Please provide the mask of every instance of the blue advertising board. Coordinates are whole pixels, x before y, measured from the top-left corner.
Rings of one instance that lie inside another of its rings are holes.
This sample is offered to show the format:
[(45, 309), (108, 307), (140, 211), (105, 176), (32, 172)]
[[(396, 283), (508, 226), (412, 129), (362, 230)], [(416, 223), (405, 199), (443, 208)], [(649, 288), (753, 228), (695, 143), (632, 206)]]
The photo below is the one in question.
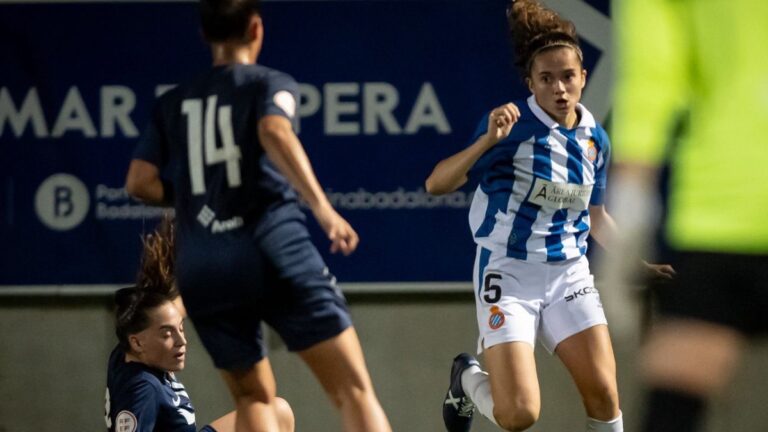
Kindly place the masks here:
[[(344, 1), (268, 1), (264, 3), (265, 45), (258, 62), (290, 73), (300, 84), (300, 135), (320, 180), (332, 202), (359, 232), (362, 241), (357, 252), (348, 258), (324, 254), (330, 267), (342, 282), (469, 281), (474, 250), (466, 219), (472, 188), (437, 198), (427, 195), (422, 184), (436, 162), (465, 146), (484, 111), (527, 93), (513, 68), (506, 33), (505, 0), (476, 0)], [(132, 150), (146, 123), (154, 98), (173, 85), (209, 67), (208, 51), (199, 34), (195, 3), (186, 2), (0, 3), (0, 236), (0, 286), (116, 284), (131, 282), (136, 271), (140, 247), (139, 235), (153, 229), (162, 210), (144, 206), (128, 197), (122, 186)], [(607, 1), (550, 1), (588, 32), (582, 35), (587, 67), (593, 79), (587, 88), (587, 103), (600, 118), (607, 114), (609, 38)], [(309, 223), (319, 247), (325, 254), (327, 243), (314, 221)]]

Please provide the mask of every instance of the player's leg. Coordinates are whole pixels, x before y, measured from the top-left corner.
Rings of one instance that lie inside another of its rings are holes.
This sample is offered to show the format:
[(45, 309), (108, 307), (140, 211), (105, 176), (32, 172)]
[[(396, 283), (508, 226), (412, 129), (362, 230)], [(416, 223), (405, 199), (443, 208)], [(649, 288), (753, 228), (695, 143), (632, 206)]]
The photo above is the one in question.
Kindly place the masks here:
[(260, 241), (263, 252), (270, 262), (267, 273), (271, 288), (265, 302), (271, 306), (265, 312), (265, 320), (281, 337), (290, 351), (298, 353), (316, 375), (335, 406), (339, 408), (345, 431), (391, 431), (390, 425), (375, 394), (357, 335), (353, 328), (346, 300), (317, 250), (303, 224), (297, 222), (283, 224), (264, 235)]
[(208, 425), (204, 426), (199, 432), (235, 432), (236, 416), (236, 411), (231, 411), (223, 416), (213, 421)]
[(616, 364), (603, 307), (590, 270), (587, 258), (583, 257), (550, 264), (550, 272), (551, 282), (547, 296), (547, 305), (541, 312), (540, 340), (547, 350), (558, 355), (570, 373), (581, 395), (588, 416), (587, 430), (618, 432), (624, 430), (620, 412), (616, 378)]
[(276, 409), (278, 418), (278, 422), (280, 427), (280, 432), (293, 432), (295, 428), (295, 419), (294, 414), (290, 405), (285, 399), (278, 397), (276, 400)]
[(200, 339), (212, 359), (214, 364), (220, 371), (233, 397), (236, 409), (235, 432), (279, 431), (275, 380), (270, 363), (266, 356), (261, 328), (261, 321), (257, 307), (245, 304), (241, 307), (198, 316), (190, 309), (190, 316)]
[(768, 257), (694, 252), (677, 252), (672, 254), (672, 264), (677, 271), (677, 276), (668, 287), (661, 287), (656, 290), (662, 321), (653, 328), (643, 354), (644, 378), (649, 390), (642, 430), (686, 432), (700, 430), (709, 397), (720, 392), (728, 383), (745, 344), (747, 335), (768, 334), (768, 321), (764, 312), (768, 306)]
[(557, 345), (555, 352), (569, 371), (581, 395), (588, 417), (588, 431), (619, 432), (623, 430), (616, 378), (616, 364), (608, 330), (606, 325), (597, 325), (582, 331), (565, 339)]
[(525, 430), (538, 419), (540, 408), (540, 394), (533, 351), (539, 319), (539, 311), (544, 292), (541, 265), (509, 258), (505, 254), (478, 247), (475, 263), (474, 280), (479, 333), (479, 352), (484, 348), (487, 373), (481, 370), (467, 354), (456, 357), (451, 373), (451, 384), (443, 403), (443, 418), (448, 431), (468, 431), (472, 421), (472, 411), (475, 406), (481, 414), (504, 429), (512, 431)]
[(643, 430), (658, 432), (674, 431), (679, 432), (690, 432), (699, 430), (708, 398), (723, 389), (729, 381), (745, 342), (744, 337), (737, 331), (728, 327), (703, 321), (689, 320), (672, 320), (659, 325), (653, 330), (644, 351), (643, 367), (645, 380), (650, 389), (647, 402)]
[[(502, 428), (509, 431), (522, 431), (527, 429), (537, 421), (540, 413), (540, 392), (532, 344), (524, 342), (510, 342), (492, 346), (484, 351), (485, 362), (489, 375), (490, 390), (493, 404), (491, 411), (495, 422)], [(487, 408), (483, 408), (478, 404), (479, 411), (488, 417)], [(479, 401), (484, 399), (478, 397), (477, 392), (470, 392), (476, 395), (472, 398)]]
[(451, 378), (451, 385), (446, 396), (443, 407), (443, 415), (446, 427), (451, 432), (465, 432), (470, 430), (472, 419), (472, 410), (476, 407), (481, 414), (495, 424), (508, 431), (521, 431), (530, 427), (538, 418), (540, 410), (540, 394), (532, 345), (526, 342), (509, 342), (492, 346), (485, 351), (485, 361), (488, 372), (481, 370), (478, 363), (469, 354), (460, 354), (454, 361)]
[(375, 394), (357, 335), (353, 327), (349, 327), (336, 336), (316, 344), (298, 353), (308, 365), (318, 379), (333, 403), (341, 412), (344, 431), (392, 431), (384, 412)]
[[(295, 422), (293, 411), (287, 401), (283, 398), (277, 397), (275, 401), (275, 406), (277, 413), (279, 428), (279, 432), (294, 432)], [(199, 432), (234, 432), (236, 421), (236, 411), (232, 411), (215, 420)]]
[(276, 395), (276, 385), (269, 360), (265, 358), (248, 368), (244, 369), (222, 370), (222, 375), (235, 401), (236, 415), (235, 432), (271, 432), (280, 430), (280, 424), (278, 418)]

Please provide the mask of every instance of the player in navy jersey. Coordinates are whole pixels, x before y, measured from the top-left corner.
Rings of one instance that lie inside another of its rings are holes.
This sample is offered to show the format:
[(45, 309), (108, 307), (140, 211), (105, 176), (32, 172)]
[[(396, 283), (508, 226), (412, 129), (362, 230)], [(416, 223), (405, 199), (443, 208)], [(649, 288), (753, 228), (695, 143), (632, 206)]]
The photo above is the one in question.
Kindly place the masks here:
[[(173, 374), (185, 367), (186, 343), (183, 322), (184, 315), (182, 303), (174, 284), (173, 270), (174, 264), (172, 231), (166, 219), (159, 230), (145, 238), (141, 270), (135, 287), (119, 289), (115, 295), (116, 311), (116, 332), (119, 342), (110, 355), (106, 396), (105, 421), (109, 432), (191, 432), (196, 431), (195, 411), (185, 388)], [(294, 426), (293, 413), (285, 400), (276, 398), (280, 432), (292, 432)], [(231, 432), (235, 430), (235, 412), (233, 411), (200, 429), (205, 432)]]
[[(508, 18), (518, 66), (533, 96), (497, 107), (482, 119), (471, 146), (439, 163), (425, 183), (428, 191), (437, 194), (453, 192), (476, 174), (480, 179), (470, 210), (469, 221), (477, 247), (474, 280), (479, 330), (478, 352), (483, 352), (488, 373), (481, 370), (476, 359), (466, 353), (455, 357), (451, 373), (451, 383), (443, 404), (443, 416), (448, 431), (468, 431), (471, 425), (474, 409), (505, 430), (518, 431), (527, 429), (539, 418), (540, 396), (533, 350), (537, 338), (563, 361), (580, 391), (588, 417), (586, 431), (623, 431), (616, 380), (616, 367), (603, 308), (586, 259), (586, 238), (591, 234), (603, 245), (617, 230), (603, 203), (610, 146), (606, 133), (586, 108), (579, 103), (587, 76), (574, 25), (534, 0), (520, 0), (509, 4)], [(672, 271), (668, 266), (655, 266), (660, 273)]]
[(202, 341), (236, 400), (238, 431), (278, 429), (274, 408), (275, 382), (262, 339), (261, 322), (266, 322), (279, 333), (290, 351), (298, 352), (315, 374), (341, 413), (345, 430), (387, 431), (391, 428), (373, 390), (357, 335), (352, 326), (345, 299), (310, 240), (297, 200), (296, 189), (331, 241), (331, 251), (348, 254), (356, 250), (358, 235), (332, 207), (314, 175), (310, 163), (294, 131), (296, 119), (297, 83), (284, 73), (255, 64), (264, 36), (258, 0), (201, 0), (200, 7), (203, 34), (211, 47), (214, 67), (188, 83), (172, 89), (157, 101), (149, 128), (138, 145), (128, 173), (126, 187), (130, 194), (150, 204), (174, 203), (178, 229), (177, 280), (187, 311)]

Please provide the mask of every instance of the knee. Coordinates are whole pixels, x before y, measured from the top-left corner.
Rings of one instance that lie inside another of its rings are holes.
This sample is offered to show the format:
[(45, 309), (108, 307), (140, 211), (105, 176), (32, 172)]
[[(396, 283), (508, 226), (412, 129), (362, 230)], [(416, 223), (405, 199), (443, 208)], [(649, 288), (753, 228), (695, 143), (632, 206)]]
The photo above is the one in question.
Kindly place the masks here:
[(619, 411), (619, 401), (618, 392), (615, 386), (609, 385), (601, 385), (589, 390), (583, 397), (586, 410), (589, 417), (599, 420), (610, 420), (616, 417)]
[(517, 401), (507, 404), (494, 406), (493, 414), (499, 426), (506, 431), (515, 432), (523, 431), (531, 427), (539, 419), (539, 408), (538, 404), (532, 401)]
[(277, 397), (275, 400), (275, 408), (281, 432), (290, 432), (294, 431), (295, 425), (295, 420), (293, 412), (291, 407), (287, 401), (283, 398)]
[(274, 393), (267, 388), (256, 386), (250, 386), (245, 385), (241, 386), (234, 386), (231, 388), (232, 394), (236, 401), (243, 403), (270, 403), (274, 397)]
[(347, 405), (359, 405), (364, 403), (373, 393), (371, 386), (366, 384), (363, 380), (355, 380), (353, 381), (337, 385), (332, 388), (326, 389), (328, 395), (333, 404), (338, 408)]

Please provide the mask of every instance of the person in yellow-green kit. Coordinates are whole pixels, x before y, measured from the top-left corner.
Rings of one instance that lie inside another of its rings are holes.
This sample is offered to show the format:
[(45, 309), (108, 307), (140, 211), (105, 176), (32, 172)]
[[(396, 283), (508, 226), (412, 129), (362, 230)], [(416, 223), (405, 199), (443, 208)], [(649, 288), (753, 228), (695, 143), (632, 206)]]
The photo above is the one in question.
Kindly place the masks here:
[(755, 0), (614, 0), (614, 13), (617, 48), (617, 87), (613, 117), (616, 168), (613, 179), (617, 224), (628, 229), (624, 242), (640, 241), (652, 221), (655, 184), (661, 165), (670, 167), (662, 229), (662, 242), (678, 275), (670, 286), (658, 290), (659, 322), (653, 327), (643, 353), (643, 376), (648, 389), (642, 430), (656, 432), (701, 430), (708, 399), (725, 388), (742, 350), (751, 339), (768, 335), (768, 121), (768, 2)]

